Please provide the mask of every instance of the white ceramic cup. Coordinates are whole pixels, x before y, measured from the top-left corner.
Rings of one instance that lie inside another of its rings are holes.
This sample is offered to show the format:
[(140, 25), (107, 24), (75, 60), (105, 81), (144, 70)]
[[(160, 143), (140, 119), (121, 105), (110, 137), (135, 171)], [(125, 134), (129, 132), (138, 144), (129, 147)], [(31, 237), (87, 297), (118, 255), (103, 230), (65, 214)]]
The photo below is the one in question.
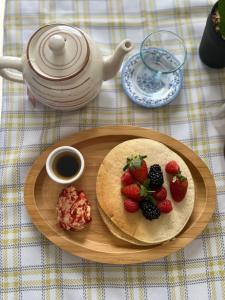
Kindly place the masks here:
[[(46, 162), (46, 170), (49, 177), (54, 181), (61, 184), (69, 184), (79, 179), (83, 173), (85, 165), (83, 156), (80, 151), (73, 147), (69, 146), (62, 146), (53, 150), (48, 156)], [(66, 177), (60, 174), (59, 173), (55, 168), (55, 163), (59, 157), (63, 157), (63, 154), (68, 155), (72, 154), (70, 156), (74, 157), (77, 162), (79, 167), (78, 170), (75, 170), (75, 174), (71, 176)]]

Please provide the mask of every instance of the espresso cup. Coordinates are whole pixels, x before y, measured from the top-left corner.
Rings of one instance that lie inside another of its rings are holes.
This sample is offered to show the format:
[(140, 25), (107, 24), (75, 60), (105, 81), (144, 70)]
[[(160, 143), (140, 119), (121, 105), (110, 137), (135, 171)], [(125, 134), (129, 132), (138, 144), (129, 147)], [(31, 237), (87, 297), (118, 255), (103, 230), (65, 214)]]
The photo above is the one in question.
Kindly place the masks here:
[(54, 181), (58, 183), (65, 184), (69, 184), (79, 179), (83, 173), (85, 164), (83, 156), (80, 151), (73, 147), (69, 146), (62, 146), (53, 150), (48, 156), (46, 162), (46, 170), (49, 177)]

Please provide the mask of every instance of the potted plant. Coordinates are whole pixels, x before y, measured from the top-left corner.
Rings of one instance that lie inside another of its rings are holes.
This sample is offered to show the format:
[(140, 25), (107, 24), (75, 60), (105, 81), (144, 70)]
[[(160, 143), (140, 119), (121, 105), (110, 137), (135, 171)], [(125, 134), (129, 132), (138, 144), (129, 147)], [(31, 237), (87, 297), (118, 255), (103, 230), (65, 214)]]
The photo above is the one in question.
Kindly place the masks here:
[(225, 67), (225, 0), (218, 0), (214, 5), (208, 17), (203, 35), (201, 41), (199, 49), (199, 54), (202, 61), (204, 63), (210, 67), (217, 68), (221, 68)]

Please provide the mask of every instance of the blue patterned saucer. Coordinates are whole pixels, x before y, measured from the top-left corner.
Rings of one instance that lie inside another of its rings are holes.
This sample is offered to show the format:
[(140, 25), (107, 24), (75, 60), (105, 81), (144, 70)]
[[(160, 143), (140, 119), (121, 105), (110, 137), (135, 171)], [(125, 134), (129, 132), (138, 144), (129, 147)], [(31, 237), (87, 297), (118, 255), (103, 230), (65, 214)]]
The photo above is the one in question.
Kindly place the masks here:
[[(139, 53), (138, 53), (128, 59), (125, 63), (122, 69), (121, 77), (122, 83), (123, 88), (127, 96), (135, 103), (141, 106), (148, 108), (154, 108), (161, 107), (169, 103), (176, 98), (179, 93), (182, 86), (183, 78), (183, 73), (182, 68), (176, 71), (168, 74), (161, 75), (161, 80), (160, 85), (158, 88), (158, 92), (152, 92), (156, 87), (154, 84), (154, 88), (148, 79), (151, 71), (144, 65), (142, 61)], [(169, 60), (173, 59), (171, 56)]]

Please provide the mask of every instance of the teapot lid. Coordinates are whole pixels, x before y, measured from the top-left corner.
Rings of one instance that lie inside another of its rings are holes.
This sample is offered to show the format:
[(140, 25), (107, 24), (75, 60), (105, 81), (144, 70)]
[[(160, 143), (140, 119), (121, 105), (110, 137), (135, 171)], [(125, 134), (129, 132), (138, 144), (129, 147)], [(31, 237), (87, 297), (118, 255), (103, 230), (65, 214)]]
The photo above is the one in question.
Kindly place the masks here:
[(69, 79), (77, 75), (84, 69), (88, 62), (90, 53), (89, 44), (83, 32), (77, 28), (74, 28), (67, 25), (57, 25), (49, 25), (42, 27), (37, 31), (33, 35), (30, 39), (27, 48), (27, 59), (33, 71), (43, 78), (46, 79), (59, 81)]

